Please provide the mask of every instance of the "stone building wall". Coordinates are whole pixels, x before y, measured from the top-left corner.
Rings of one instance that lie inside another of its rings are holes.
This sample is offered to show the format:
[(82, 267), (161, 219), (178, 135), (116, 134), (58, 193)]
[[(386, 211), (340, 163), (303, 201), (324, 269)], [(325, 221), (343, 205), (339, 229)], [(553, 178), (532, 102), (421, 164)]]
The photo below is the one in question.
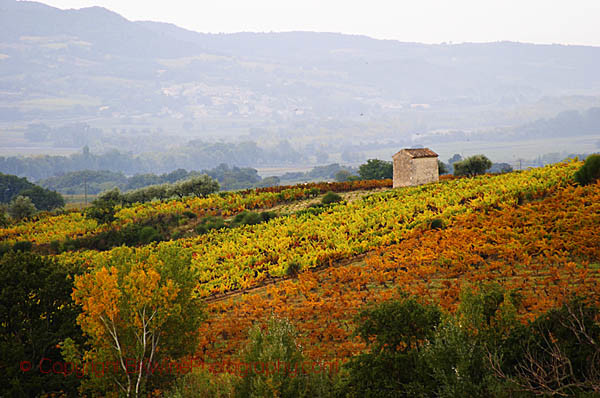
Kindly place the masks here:
[(438, 167), (437, 158), (431, 157), (425, 158), (417, 158), (413, 159), (413, 185), (419, 185), (439, 181), (439, 172)]
[(393, 188), (399, 187), (419, 185), (439, 181), (439, 172), (438, 168), (437, 157), (412, 157), (406, 150), (402, 150), (393, 156)]
[(413, 159), (407, 154), (400, 152), (393, 158), (393, 188), (399, 187), (408, 186), (412, 185), (412, 181), (411, 177), (414, 173), (413, 168), (414, 165), (412, 161)]

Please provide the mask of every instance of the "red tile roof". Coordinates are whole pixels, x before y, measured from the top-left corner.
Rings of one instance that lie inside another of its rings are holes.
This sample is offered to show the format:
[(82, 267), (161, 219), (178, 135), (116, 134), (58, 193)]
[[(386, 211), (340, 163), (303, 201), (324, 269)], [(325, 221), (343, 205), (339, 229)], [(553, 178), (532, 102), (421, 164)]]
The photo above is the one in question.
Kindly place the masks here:
[(411, 148), (407, 149), (402, 149), (399, 153), (403, 151), (413, 158), (439, 157), (438, 156), (438, 154), (437, 154), (428, 148)]

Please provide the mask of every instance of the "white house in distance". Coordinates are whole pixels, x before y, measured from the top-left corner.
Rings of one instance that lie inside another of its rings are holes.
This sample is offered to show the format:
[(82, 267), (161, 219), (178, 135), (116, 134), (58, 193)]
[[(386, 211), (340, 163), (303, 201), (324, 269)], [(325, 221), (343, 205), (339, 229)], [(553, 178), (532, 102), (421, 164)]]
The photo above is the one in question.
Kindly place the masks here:
[(393, 188), (399, 187), (419, 185), (439, 181), (438, 158), (438, 154), (427, 148), (416, 148), (412, 149), (403, 149), (393, 155)]

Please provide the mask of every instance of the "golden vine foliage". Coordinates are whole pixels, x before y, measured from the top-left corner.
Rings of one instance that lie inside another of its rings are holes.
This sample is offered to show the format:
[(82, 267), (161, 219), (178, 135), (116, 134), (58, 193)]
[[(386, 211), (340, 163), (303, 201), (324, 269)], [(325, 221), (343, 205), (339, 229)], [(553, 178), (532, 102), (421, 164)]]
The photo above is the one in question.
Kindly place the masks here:
[[(212, 232), (195, 238), (164, 242), (149, 246), (158, 249), (165, 247), (175, 247), (192, 253), (194, 267), (199, 273), (200, 291), (205, 296), (254, 286), (270, 278), (284, 276), (290, 263), (296, 262), (304, 270), (321, 266), (328, 266), (341, 259), (346, 259), (382, 246), (387, 246), (399, 241), (416, 226), (429, 223), (434, 218), (450, 220), (460, 214), (502, 206), (514, 205), (524, 197), (539, 197), (568, 183), (578, 163), (554, 165), (519, 173), (512, 173), (496, 176), (483, 176), (471, 179), (458, 179), (440, 183), (376, 193), (348, 204), (339, 204), (320, 214), (277, 218), (262, 224)], [(100, 253), (89, 251), (74, 253), (64, 253), (59, 256), (65, 262), (93, 263), (111, 257), (111, 251)]]
[(116, 220), (110, 225), (99, 225), (95, 220), (86, 218), (82, 212), (72, 211), (66, 214), (55, 216), (44, 216), (39, 219), (25, 221), (7, 228), (0, 228), (0, 239), (11, 243), (24, 240), (30, 241), (35, 244), (46, 244), (55, 240), (76, 239), (94, 235), (112, 228), (118, 229), (130, 224), (161, 215), (182, 214), (188, 210), (199, 216), (220, 214), (224, 216), (230, 216), (245, 210), (272, 207), (280, 203), (305, 199), (311, 196), (315, 191), (321, 193), (331, 190), (338, 192), (373, 189), (391, 187), (391, 180), (368, 180), (336, 183), (314, 183), (247, 190), (224, 195), (218, 194), (212, 194), (205, 198), (191, 197), (180, 199), (144, 203), (120, 209), (115, 215)]
[(380, 248), (366, 259), (366, 263), (329, 268), (317, 273), (307, 272), (300, 274), (297, 280), (288, 280), (265, 288), (262, 294), (251, 294), (209, 304), (210, 318), (200, 329), (202, 340), (196, 355), (219, 360), (235, 355), (245, 338), (247, 327), (265, 318), (272, 312), (290, 319), (301, 333), (300, 342), (309, 356), (316, 359), (344, 359), (364, 348), (361, 342), (351, 336), (353, 317), (364, 303), (385, 301), (396, 296), (400, 290), (415, 294), (429, 301), (436, 302), (452, 312), (457, 306), (461, 288), (475, 288), (483, 282), (495, 281), (510, 289), (514, 289), (522, 295), (525, 311), (519, 315), (525, 321), (561, 304), (573, 294), (579, 294), (600, 305), (600, 184), (586, 187), (566, 187), (552, 191), (547, 198), (534, 200), (523, 205), (500, 203), (496, 206), (457, 216), (445, 229), (433, 230), (418, 228), (410, 232), (397, 244)]

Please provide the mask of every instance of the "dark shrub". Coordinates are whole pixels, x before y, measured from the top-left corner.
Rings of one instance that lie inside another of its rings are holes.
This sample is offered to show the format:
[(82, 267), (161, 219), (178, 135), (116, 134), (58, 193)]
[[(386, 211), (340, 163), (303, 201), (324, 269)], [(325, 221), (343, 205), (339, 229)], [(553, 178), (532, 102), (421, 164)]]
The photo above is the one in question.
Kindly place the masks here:
[(32, 242), (28, 241), (22, 241), (14, 243), (12, 250), (16, 252), (17, 251), (27, 252), (31, 251), (33, 246)]
[(234, 225), (240, 225), (243, 221), (243, 220), (249, 212), (245, 210), (236, 215), (231, 221), (231, 224)]
[(11, 251), (11, 245), (7, 243), (0, 243), (0, 257), (7, 253)]
[(261, 212), (260, 215), (262, 222), (266, 222), (272, 219), (277, 217), (277, 214), (273, 212), (267, 211), (265, 212)]
[[(73, 276), (65, 267), (49, 257), (43, 257), (33, 253), (11, 252), (0, 258), (0, 354), (2, 365), (2, 372), (0, 376), (0, 397), (37, 397), (57, 395), (66, 396), (80, 396), (78, 389), (81, 379), (77, 377), (67, 377), (56, 372), (33, 371), (45, 357), (50, 363), (64, 362), (59, 345), (68, 338), (78, 343), (82, 343), (83, 337), (76, 320), (81, 308), (73, 303), (71, 296), (73, 289)], [(21, 371), (18, 364), (22, 361), (27, 362), (33, 366), (30, 372)]]
[(594, 154), (589, 156), (588, 156), (585, 162), (578, 171), (574, 174), (575, 181), (581, 185), (586, 185), (596, 182), (600, 177), (600, 154)]
[(442, 219), (436, 218), (431, 221), (430, 226), (431, 229), (441, 229), (444, 227), (444, 223)]
[(147, 244), (151, 242), (160, 241), (161, 237), (159, 233), (152, 227), (148, 226), (146, 226), (141, 229), (139, 233), (139, 239), (140, 243)]
[(319, 195), (320, 194), (320, 190), (317, 188), (311, 188), (310, 190), (309, 188), (308, 195), (311, 197), (315, 197)]
[(225, 227), (225, 223), (223, 218), (214, 216), (207, 216), (201, 219), (200, 224), (197, 225), (195, 229), (196, 233), (200, 234), (204, 234), (213, 229), (220, 229)]
[(253, 225), (261, 223), (263, 221), (261, 216), (259, 213), (249, 212), (242, 218), (241, 225)]
[(110, 223), (115, 220), (115, 215), (116, 211), (114, 207), (107, 205), (100, 205), (98, 206), (94, 206), (90, 207), (85, 210), (86, 217), (93, 219), (97, 221), (102, 224), (106, 224)]
[(54, 240), (50, 242), (50, 247), (53, 253), (55, 254), (59, 254), (61, 251), (61, 246), (60, 241), (56, 240)]
[(321, 203), (327, 205), (327, 204), (336, 203), (342, 201), (342, 197), (338, 194), (334, 192), (330, 191), (323, 196)]
[(297, 261), (293, 261), (289, 263), (287, 268), (286, 270), (286, 274), (289, 276), (296, 276), (300, 271), (301, 267), (299, 262)]
[(190, 211), (185, 211), (183, 214), (183, 216), (187, 217), (189, 219), (193, 219), (197, 218), (197, 216), (194, 212)]

